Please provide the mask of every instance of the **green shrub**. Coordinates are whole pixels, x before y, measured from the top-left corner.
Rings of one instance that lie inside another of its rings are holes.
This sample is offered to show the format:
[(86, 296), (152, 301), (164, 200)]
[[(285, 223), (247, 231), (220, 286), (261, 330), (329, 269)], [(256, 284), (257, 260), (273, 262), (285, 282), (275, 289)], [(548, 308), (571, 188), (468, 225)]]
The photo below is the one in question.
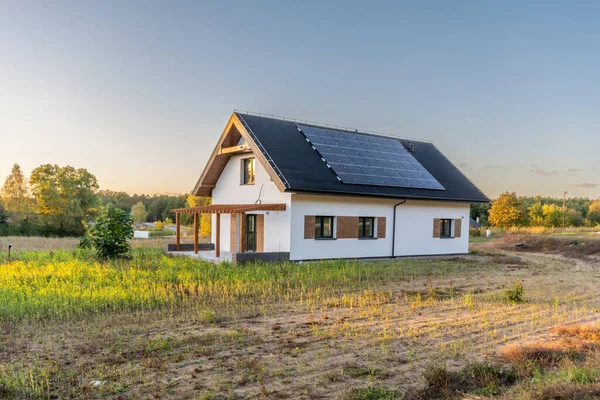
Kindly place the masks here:
[(107, 204), (102, 210), (94, 225), (89, 229), (87, 234), (82, 239), (80, 243), (80, 247), (85, 248), (93, 247), (100, 258), (113, 258), (126, 253), (130, 250), (129, 240), (133, 237), (133, 221), (130, 214), (118, 208), (111, 204)]
[(508, 289), (505, 292), (505, 296), (506, 300), (512, 303), (522, 303), (525, 301), (524, 296), (524, 290), (522, 284), (520, 280), (517, 280), (515, 283), (514, 288)]

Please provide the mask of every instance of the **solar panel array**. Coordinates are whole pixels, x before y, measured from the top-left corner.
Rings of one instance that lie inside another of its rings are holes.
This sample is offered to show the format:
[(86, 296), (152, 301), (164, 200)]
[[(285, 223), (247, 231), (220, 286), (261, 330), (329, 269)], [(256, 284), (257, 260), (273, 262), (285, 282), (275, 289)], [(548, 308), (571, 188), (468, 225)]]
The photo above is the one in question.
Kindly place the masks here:
[(367, 185), (442, 190), (446, 190), (414, 157), (397, 139), (312, 126), (298, 124), (298, 128), (325, 162), (343, 183), (348, 184)]

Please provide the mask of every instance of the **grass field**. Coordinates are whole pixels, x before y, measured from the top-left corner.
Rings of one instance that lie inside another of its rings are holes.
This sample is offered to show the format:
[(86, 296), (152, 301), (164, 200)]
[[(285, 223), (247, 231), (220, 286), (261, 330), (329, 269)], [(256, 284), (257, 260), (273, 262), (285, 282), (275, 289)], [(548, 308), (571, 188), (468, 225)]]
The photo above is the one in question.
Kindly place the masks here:
[[(270, 398), (409, 399), (450, 398), (584, 399), (600, 397), (600, 324), (600, 277), (593, 254), (568, 253), (570, 258), (531, 251), (520, 253), (507, 252), (513, 242), (488, 240), (475, 243), (475, 253), (465, 257), (404, 259), (375, 262), (335, 261), (298, 264), (214, 265), (193, 259), (165, 256), (160, 249), (136, 247), (130, 260), (101, 262), (66, 240), (52, 243), (24, 238), (18, 247), (26, 249), (43, 244), (42, 251), (20, 251), (9, 261), (0, 246), (0, 398), (215, 399)], [(516, 281), (523, 285), (522, 298), (516, 294)]]

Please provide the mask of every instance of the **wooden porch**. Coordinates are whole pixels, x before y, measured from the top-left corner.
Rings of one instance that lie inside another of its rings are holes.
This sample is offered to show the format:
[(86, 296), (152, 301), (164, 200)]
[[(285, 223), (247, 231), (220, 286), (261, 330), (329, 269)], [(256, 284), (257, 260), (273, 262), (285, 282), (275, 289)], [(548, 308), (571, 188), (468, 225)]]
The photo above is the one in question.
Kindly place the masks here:
[(186, 208), (171, 209), (176, 215), (176, 251), (180, 251), (181, 246), (180, 219), (181, 214), (194, 214), (193, 222), (194, 236), (194, 253), (198, 255), (199, 249), (199, 223), (200, 219), (199, 214), (216, 214), (215, 232), (216, 236), (215, 245), (215, 257), (218, 259), (221, 255), (221, 214), (230, 214), (232, 218), (240, 216), (240, 226), (235, 232), (240, 253), (245, 252), (244, 245), (243, 234), (245, 231), (245, 214), (255, 211), (286, 211), (286, 204), (216, 204)]

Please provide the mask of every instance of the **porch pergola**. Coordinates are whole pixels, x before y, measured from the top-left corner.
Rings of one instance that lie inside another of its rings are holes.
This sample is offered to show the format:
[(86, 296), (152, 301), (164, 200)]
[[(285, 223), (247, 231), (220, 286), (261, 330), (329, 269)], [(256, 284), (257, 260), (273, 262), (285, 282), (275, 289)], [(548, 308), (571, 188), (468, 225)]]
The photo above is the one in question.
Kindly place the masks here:
[[(180, 214), (194, 214), (194, 220), (193, 224), (194, 230), (194, 253), (198, 253), (199, 248), (198, 244), (199, 236), (199, 214), (216, 214), (216, 221), (215, 232), (216, 230), (215, 253), (216, 257), (220, 257), (220, 214), (239, 214), (243, 215), (248, 212), (253, 211), (286, 211), (286, 204), (262, 204), (216, 204), (186, 208), (171, 209), (176, 215), (176, 250), (180, 252)], [(243, 252), (243, 241), (240, 241), (240, 251)], [(243, 226), (241, 230), (243, 233)]]

